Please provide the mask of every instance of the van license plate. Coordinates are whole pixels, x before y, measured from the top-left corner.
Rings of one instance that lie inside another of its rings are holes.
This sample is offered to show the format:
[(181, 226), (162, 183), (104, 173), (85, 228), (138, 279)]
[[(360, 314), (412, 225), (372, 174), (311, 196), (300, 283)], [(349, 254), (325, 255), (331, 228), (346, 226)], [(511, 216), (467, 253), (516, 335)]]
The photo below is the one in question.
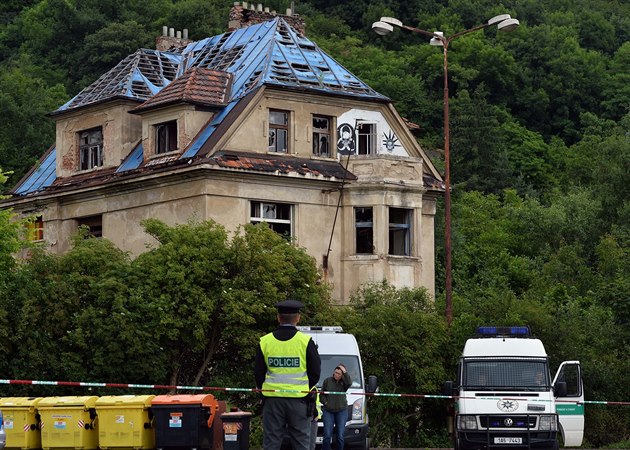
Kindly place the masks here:
[(518, 437), (495, 437), (494, 439), (494, 443), (497, 444), (522, 444), (522, 438)]

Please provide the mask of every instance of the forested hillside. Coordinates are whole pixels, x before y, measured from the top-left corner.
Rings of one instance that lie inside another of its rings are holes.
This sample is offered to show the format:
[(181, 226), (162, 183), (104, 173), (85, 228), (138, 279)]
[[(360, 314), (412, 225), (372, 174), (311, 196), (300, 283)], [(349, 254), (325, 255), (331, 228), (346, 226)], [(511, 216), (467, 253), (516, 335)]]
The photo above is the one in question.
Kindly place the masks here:
[[(378, 0), (294, 1), (296, 12), (305, 18), (308, 36), (343, 65), (380, 92), (392, 98), (403, 117), (421, 126), (420, 142), (442, 168), (442, 52), (423, 37), (399, 30), (384, 37), (371, 32), (371, 24), (382, 16), (395, 16), (406, 24), (428, 30), (441, 30), (447, 35), (481, 24), (494, 15), (506, 12), (520, 20), (521, 26), (513, 33), (498, 33), (493, 27), (455, 39), (449, 50), (453, 208), (453, 261), (454, 321), (442, 362), (435, 358), (420, 359), (433, 368), (405, 367), (405, 382), (397, 385), (390, 372), (375, 360), (366, 361), (371, 373), (380, 374), (382, 391), (416, 392), (420, 389), (438, 390), (441, 375), (452, 372), (456, 354), (476, 324), (529, 324), (536, 335), (545, 341), (554, 367), (564, 359), (582, 360), (588, 400), (628, 401), (630, 318), (630, 2), (599, 0), (451, 0)], [(11, 188), (54, 141), (54, 123), (46, 116), (139, 46), (151, 48), (163, 25), (188, 30), (193, 40), (225, 32), (231, 0), (10, 0), (0, 3), (0, 172), (13, 171), (1, 189)], [(373, 423), (379, 443), (413, 447), (443, 444), (440, 424), (428, 408), (410, 406), (407, 415), (394, 414), (401, 406), (374, 401)], [(586, 439), (593, 446), (630, 441), (630, 407), (588, 406)], [(400, 317), (409, 326), (428, 327), (409, 319), (418, 311), (412, 301), (398, 305), (400, 316), (384, 315), (376, 300), (357, 309), (376, 318)], [(439, 212), (437, 227), (437, 310), (442, 315), (444, 271), (442, 263), (443, 212)], [(357, 318), (354, 331), (369, 344), (376, 338)], [(283, 12), (291, 2), (269, 0), (264, 5)], [(12, 302), (12, 293), (0, 293), (3, 308)], [(39, 266), (19, 276), (32, 276), (51, 267)], [(422, 338), (438, 346), (436, 338), (427, 333)], [(386, 329), (395, 337), (396, 322)], [(344, 325), (352, 328), (353, 322), (345, 316)], [(7, 316), (0, 313), (0, 323), (7, 323)], [(13, 279), (4, 287), (21, 285)], [(406, 431), (392, 436), (391, 428)], [(169, 380), (143, 379), (155, 383)]]

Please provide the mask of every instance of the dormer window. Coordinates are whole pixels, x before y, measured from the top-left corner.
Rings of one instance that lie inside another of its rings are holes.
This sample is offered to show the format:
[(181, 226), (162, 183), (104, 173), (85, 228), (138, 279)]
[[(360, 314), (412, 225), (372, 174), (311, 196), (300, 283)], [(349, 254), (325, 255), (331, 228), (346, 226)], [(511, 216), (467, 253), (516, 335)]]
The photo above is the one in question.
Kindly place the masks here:
[(89, 170), (103, 165), (103, 138), (102, 127), (92, 129), (83, 131), (79, 133), (80, 170)]
[(161, 123), (155, 126), (155, 153), (159, 154), (177, 151), (178, 147), (177, 128), (177, 121), (168, 121), (170, 122)]

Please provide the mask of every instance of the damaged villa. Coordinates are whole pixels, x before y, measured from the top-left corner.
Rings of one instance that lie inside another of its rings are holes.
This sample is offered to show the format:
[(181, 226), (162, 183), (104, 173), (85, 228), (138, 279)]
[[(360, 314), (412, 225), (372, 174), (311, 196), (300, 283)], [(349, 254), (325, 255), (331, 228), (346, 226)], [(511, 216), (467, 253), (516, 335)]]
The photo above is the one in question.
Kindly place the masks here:
[(68, 250), (79, 225), (88, 225), (93, 236), (102, 236), (133, 255), (143, 252), (152, 238), (143, 231), (140, 221), (154, 217), (172, 225), (185, 222), (191, 218), (214, 220), (233, 232), (240, 224), (267, 222), (272, 229), (287, 236), (313, 256), (333, 290), (334, 300), (345, 304), (353, 291), (365, 282), (387, 280), (395, 286), (424, 287), (434, 294), (434, 221), (437, 198), (444, 192), (441, 177), (412, 134), (418, 128), (401, 117), (390, 100), (357, 78), (306, 37), (304, 21), (289, 11), (283, 16), (245, 3), (232, 7), (227, 33), (197, 41), (188, 40), (188, 34), (166, 29), (157, 40), (156, 49), (139, 49), (51, 114), (56, 123), (56, 140), (34, 168), (18, 183), (2, 206), (37, 217), (35, 237), (50, 251), (60, 253)]

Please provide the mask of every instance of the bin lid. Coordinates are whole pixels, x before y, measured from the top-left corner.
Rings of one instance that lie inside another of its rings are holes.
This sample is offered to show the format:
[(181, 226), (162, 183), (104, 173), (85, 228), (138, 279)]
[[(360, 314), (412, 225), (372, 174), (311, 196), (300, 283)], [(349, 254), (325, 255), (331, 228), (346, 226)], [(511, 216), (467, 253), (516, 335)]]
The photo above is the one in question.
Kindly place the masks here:
[(96, 396), (66, 396), (64, 397), (46, 397), (41, 400), (38, 405), (38, 409), (42, 409), (60, 407), (86, 407), (90, 408), (95, 406), (96, 400), (100, 397)]
[(153, 405), (166, 405), (189, 404), (199, 404), (205, 407), (212, 407), (216, 404), (218, 410), (218, 405), (215, 397), (211, 394), (182, 394), (180, 395), (159, 395), (154, 398), (152, 402)]
[(7, 407), (32, 407), (37, 406), (39, 402), (44, 398), (41, 397), (4, 397), (0, 399), (0, 406)]
[(156, 395), (121, 395), (117, 396), (104, 396), (99, 398), (96, 402), (96, 407), (127, 406), (139, 406), (150, 407), (153, 399)]

